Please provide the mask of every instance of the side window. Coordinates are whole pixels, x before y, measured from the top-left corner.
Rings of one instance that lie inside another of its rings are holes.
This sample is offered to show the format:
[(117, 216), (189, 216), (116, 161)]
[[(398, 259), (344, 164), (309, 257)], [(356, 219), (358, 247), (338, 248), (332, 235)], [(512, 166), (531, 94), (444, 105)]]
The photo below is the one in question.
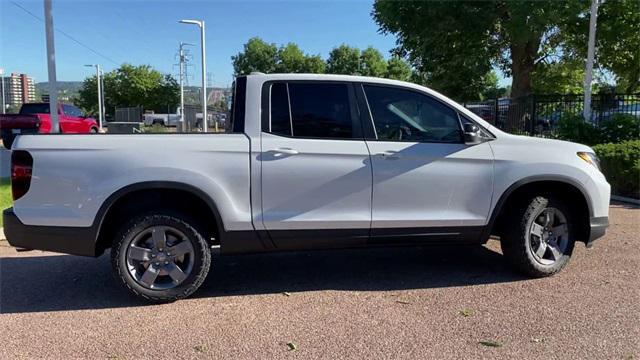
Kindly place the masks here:
[(354, 137), (354, 133), (359, 134), (354, 129), (354, 118), (351, 111), (348, 84), (339, 83), (300, 82), (291, 82), (287, 83), (275, 83), (271, 85), (270, 94), (270, 132), (276, 134), (304, 138), (320, 138), (349, 139)]
[(462, 142), (462, 133), (459, 120), (456, 112), (440, 102), (426, 95), (409, 90), (389, 87), (370, 85), (363, 85), (373, 120), (378, 140), (389, 141), (434, 142), (457, 143)]
[(271, 121), (270, 126), (270, 132), (274, 134), (289, 136), (292, 136), (292, 130), (289, 106), (289, 97), (286, 83), (274, 83), (271, 87), (271, 98), (270, 117)]
[(353, 121), (351, 115), (348, 91), (348, 86), (344, 84), (318, 83), (288, 83), (293, 129), (293, 136), (298, 137), (339, 138), (352, 138), (353, 132)]
[(81, 110), (76, 107), (72, 105), (63, 104), (63, 110), (65, 115), (67, 116), (76, 117), (80, 117), (83, 115)]
[(62, 105), (63, 109), (64, 115), (69, 116), (74, 116), (70, 105), (64, 104)]
[(72, 116), (80, 117), (84, 116), (83, 115), (82, 111), (78, 108), (75, 106), (71, 106), (71, 108), (73, 112), (74, 115)]

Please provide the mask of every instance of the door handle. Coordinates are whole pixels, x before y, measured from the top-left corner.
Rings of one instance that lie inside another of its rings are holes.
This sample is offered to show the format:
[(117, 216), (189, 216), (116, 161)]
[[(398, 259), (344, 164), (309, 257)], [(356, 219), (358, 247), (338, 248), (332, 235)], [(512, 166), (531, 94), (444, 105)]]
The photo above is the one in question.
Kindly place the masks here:
[(390, 151), (384, 151), (376, 154), (376, 155), (381, 157), (384, 159), (393, 160), (401, 158), (397, 151), (393, 151), (389, 150)]
[(279, 153), (289, 155), (296, 155), (300, 153), (296, 150), (291, 148), (278, 148), (274, 151), (277, 153)]

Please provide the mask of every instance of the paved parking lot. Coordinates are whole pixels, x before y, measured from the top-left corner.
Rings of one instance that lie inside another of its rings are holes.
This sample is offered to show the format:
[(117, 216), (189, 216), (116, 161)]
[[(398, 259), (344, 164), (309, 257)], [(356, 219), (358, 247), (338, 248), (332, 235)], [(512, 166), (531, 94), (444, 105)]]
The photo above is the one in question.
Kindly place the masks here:
[(149, 358), (362, 358), (584, 358), (637, 359), (640, 355), (640, 237), (640, 209), (615, 204), (611, 209), (611, 230), (590, 251), (578, 244), (570, 265), (559, 275), (545, 279), (530, 280), (513, 273), (503, 262), (495, 240), (484, 247), (444, 247), (333, 251), (214, 258), (213, 272), (194, 298), (170, 304), (149, 306), (130, 297), (112, 278), (107, 256), (91, 259), (41, 252), (18, 253), (0, 241), (0, 333), (2, 358), (99, 358), (124, 359)]

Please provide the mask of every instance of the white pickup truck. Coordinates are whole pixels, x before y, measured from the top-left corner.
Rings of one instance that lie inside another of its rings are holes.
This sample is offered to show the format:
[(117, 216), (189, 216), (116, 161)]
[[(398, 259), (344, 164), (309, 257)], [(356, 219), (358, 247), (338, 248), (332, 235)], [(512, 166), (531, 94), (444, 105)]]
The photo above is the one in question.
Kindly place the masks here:
[(210, 268), (212, 247), (219, 247), (222, 254), (375, 246), (445, 244), (484, 244), (491, 235), (499, 236), (505, 258), (518, 269), (533, 277), (553, 275), (567, 265), (576, 241), (589, 245), (604, 234), (608, 223), (610, 188), (591, 149), (585, 145), (554, 140), (510, 135), (499, 130), (455, 102), (427, 88), (413, 84), (385, 79), (332, 75), (256, 74), (236, 78), (230, 128), (226, 134), (19, 135), (12, 149), (12, 188), (15, 205), (3, 212), (6, 236), (11, 246), (97, 257), (110, 247), (113, 269), (123, 284), (136, 295), (155, 302), (170, 301), (190, 295), (202, 284)]

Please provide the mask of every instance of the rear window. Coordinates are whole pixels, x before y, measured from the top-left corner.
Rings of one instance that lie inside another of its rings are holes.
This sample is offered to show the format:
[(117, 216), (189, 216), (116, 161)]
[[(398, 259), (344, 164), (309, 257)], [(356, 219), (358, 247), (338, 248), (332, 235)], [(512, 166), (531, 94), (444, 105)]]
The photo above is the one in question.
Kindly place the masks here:
[(41, 103), (35, 103), (31, 104), (23, 104), (19, 113), (25, 115), (30, 114), (48, 114), (50, 113), (50, 109), (49, 104)]

